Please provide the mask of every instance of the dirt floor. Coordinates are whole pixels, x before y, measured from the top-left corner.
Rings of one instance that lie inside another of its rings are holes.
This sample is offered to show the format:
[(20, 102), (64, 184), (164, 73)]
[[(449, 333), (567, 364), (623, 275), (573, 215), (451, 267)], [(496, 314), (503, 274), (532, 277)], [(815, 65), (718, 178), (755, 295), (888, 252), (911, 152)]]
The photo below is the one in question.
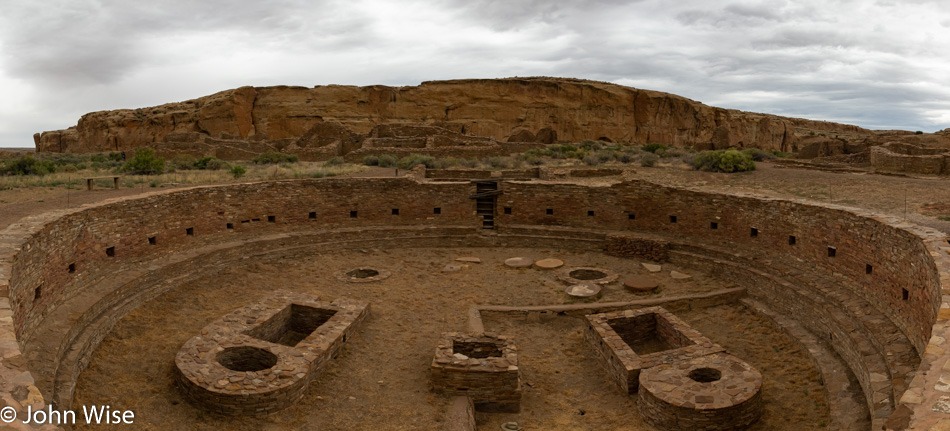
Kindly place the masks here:
[[(605, 289), (603, 301), (621, 301), (722, 289), (730, 286), (691, 271), (665, 265), (663, 273), (649, 274), (635, 261), (592, 253), (568, 253), (556, 250), (471, 248), (467, 249), (400, 249), (274, 257), (215, 273), (176, 287), (124, 317), (96, 352), (90, 366), (80, 377), (73, 406), (105, 404), (134, 411), (143, 429), (244, 430), (295, 429), (345, 430), (373, 428), (399, 430), (434, 429), (443, 418), (446, 398), (431, 392), (428, 371), (440, 333), (465, 329), (466, 308), (471, 304), (541, 305), (571, 302), (553, 271), (504, 268), (503, 260), (517, 255), (531, 258), (558, 257), (571, 266), (592, 266), (657, 278), (663, 288), (659, 294), (640, 296), (624, 291), (617, 282)], [(343, 296), (371, 302), (371, 316), (297, 405), (263, 418), (231, 418), (208, 413), (189, 404), (172, 384), (173, 356), (185, 341), (199, 333), (201, 328), (229, 311), (262, 298), (276, 288), (316, 294), (328, 300)], [(522, 414), (479, 414), (481, 429), (499, 429), (501, 423), (516, 420), (530, 430), (652, 429), (643, 424), (635, 408), (635, 398), (625, 395), (608, 377), (581, 336), (582, 320), (565, 316), (537, 324), (514, 319), (485, 319), (488, 329), (516, 336), (523, 373), (524, 397)], [(811, 430), (829, 421), (825, 394), (808, 359), (783, 332), (737, 305), (688, 312), (681, 317), (732, 353), (758, 367), (764, 376), (766, 413), (754, 430)], [(345, 283), (334, 278), (335, 272), (360, 266), (388, 269), (394, 274), (388, 279), (374, 283)], [(455, 273), (442, 273), (441, 268), (460, 256), (476, 256), (483, 260)], [(694, 276), (689, 280), (673, 280), (668, 271), (676, 269)]]
[[(96, 353), (90, 368), (81, 375), (74, 405), (106, 403), (118, 408), (132, 408), (143, 429), (360, 429), (362, 424), (386, 424), (386, 429), (430, 429), (443, 417), (444, 399), (428, 391), (428, 368), (439, 332), (463, 329), (465, 308), (470, 303), (539, 304), (566, 302), (562, 286), (551, 274), (503, 269), (501, 260), (521, 253), (533, 257), (560, 256), (571, 265), (603, 266), (627, 274), (640, 271), (630, 262), (599, 255), (577, 255), (538, 250), (407, 250), (309, 256), (254, 264), (204, 276), (146, 304), (121, 321)], [(365, 325), (297, 406), (262, 419), (229, 419), (203, 412), (185, 403), (171, 385), (172, 358), (182, 343), (224, 313), (256, 300), (277, 287), (315, 293), (329, 299), (347, 296), (371, 301), (373, 310)], [(526, 425), (526, 429), (645, 429), (634, 409), (635, 399), (622, 395), (608, 380), (582, 342), (579, 319), (561, 318), (540, 324), (493, 317), (486, 320), (486, 325), (517, 337), (522, 356), (525, 387), (523, 410), (519, 415), (479, 415), (481, 429), (495, 429), (510, 419)], [(811, 200), (869, 209), (950, 233), (950, 183), (948, 179), (827, 172), (759, 163), (756, 172), (735, 174), (706, 173), (670, 167), (636, 168), (640, 178), (658, 183)], [(757, 367), (765, 377), (766, 414), (754, 430), (817, 429), (827, 422), (828, 410), (815, 372), (796, 345), (771, 325), (737, 305), (690, 312), (679, 316), (737, 356)], [(60, 187), (0, 190), (0, 230), (22, 217), (151, 190), (141, 187), (120, 189), (70, 190)], [(389, 280), (365, 285), (340, 283), (331, 274), (357, 264), (389, 268), (395, 274)], [(695, 274), (694, 282), (678, 284), (665, 277), (663, 295), (703, 291), (722, 287)], [(485, 262), (454, 274), (441, 274), (441, 266), (466, 253), (482, 257)], [(395, 170), (375, 167), (355, 176), (393, 176)], [(633, 297), (615, 287), (605, 292), (607, 300)]]

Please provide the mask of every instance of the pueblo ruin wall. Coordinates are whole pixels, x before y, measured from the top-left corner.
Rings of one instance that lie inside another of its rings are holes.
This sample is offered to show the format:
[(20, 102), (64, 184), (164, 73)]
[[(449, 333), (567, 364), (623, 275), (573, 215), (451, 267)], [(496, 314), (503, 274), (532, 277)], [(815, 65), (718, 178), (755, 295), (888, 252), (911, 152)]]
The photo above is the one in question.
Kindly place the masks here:
[[(170, 287), (168, 280), (201, 273), (205, 268), (280, 250), (377, 246), (538, 246), (604, 250), (607, 243), (646, 244), (650, 256), (637, 256), (636, 246), (626, 253), (635, 257), (662, 258), (746, 285), (750, 295), (827, 339), (860, 382), (875, 424), (882, 424), (897, 410), (911, 413), (912, 423), (925, 428), (950, 418), (950, 412), (933, 411), (942, 393), (935, 389), (950, 353), (944, 353), (950, 307), (942, 298), (944, 288), (950, 285), (950, 253), (945, 234), (855, 209), (793, 201), (665, 187), (636, 179), (585, 185), (569, 181), (499, 180), (494, 235), (482, 235), (482, 221), (475, 213), (475, 183), (455, 180), (426, 180), (418, 176), (397, 178), (296, 180), (199, 187), (130, 197), (24, 219), (0, 233), (0, 334), (6, 342), (0, 346), (0, 395), (16, 401), (23, 411), (54, 401), (59, 408), (68, 408), (75, 382), (99, 342), (125, 313)], [(66, 307), (84, 307), (83, 315), (54, 320)], [(41, 351), (35, 346), (55, 340), (56, 349)]]

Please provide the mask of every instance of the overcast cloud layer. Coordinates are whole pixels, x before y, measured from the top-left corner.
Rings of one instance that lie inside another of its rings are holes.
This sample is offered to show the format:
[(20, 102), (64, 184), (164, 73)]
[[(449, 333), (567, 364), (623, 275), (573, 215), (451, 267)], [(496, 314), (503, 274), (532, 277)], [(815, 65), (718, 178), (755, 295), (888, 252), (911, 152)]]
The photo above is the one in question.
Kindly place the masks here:
[(585, 78), (674, 93), (714, 106), (856, 124), (867, 128), (934, 131), (950, 127), (950, 10), (938, 1), (913, 0), (875, 1), (816, 1), (590, 0), (563, 2), (532, 0), (359, 1), (241, 0), (132, 2), (115, 0), (66, 0), (38, 1), (0, 0), (0, 147), (33, 147), (32, 133), (73, 126), (81, 115), (91, 111), (150, 106), (198, 97), (238, 86), (353, 84), (415, 85), (426, 80), (544, 75)]

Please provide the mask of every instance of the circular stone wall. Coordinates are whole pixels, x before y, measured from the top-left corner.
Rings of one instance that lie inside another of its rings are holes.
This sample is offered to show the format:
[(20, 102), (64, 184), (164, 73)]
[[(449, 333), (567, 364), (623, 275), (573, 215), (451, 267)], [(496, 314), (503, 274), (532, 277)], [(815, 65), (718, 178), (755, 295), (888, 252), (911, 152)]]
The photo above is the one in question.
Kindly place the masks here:
[(644, 420), (659, 429), (688, 431), (697, 430), (728, 430), (743, 429), (758, 420), (762, 413), (762, 401), (760, 393), (762, 382), (762, 375), (746, 362), (727, 354), (715, 354), (707, 356), (660, 365), (641, 371), (639, 378), (638, 409)]

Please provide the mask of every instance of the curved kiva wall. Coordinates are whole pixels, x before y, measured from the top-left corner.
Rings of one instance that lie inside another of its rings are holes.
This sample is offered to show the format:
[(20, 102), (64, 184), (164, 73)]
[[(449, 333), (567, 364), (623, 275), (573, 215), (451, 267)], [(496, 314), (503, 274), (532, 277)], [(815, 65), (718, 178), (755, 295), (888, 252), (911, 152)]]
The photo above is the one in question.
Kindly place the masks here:
[[(25, 219), (0, 234), (0, 311), (0, 355), (0, 397), (13, 397), (23, 409), (41, 404), (30, 370), (46, 389), (60, 367), (83, 368), (88, 357), (69, 358), (63, 351), (92, 351), (111, 326), (93, 330), (84, 345), (66, 335), (57, 355), (32, 348), (43, 341), (42, 332), (65, 319), (43, 319), (93, 296), (112, 299), (88, 305), (88, 314), (103, 314), (122, 305), (127, 313), (137, 289), (162, 284), (161, 277), (147, 272), (162, 265), (189, 265), (199, 273), (203, 262), (219, 262), (254, 249), (247, 244), (271, 242), (278, 249), (284, 241), (297, 246), (350, 238), (384, 238), (389, 235), (428, 237), (431, 244), (470, 245), (500, 244), (498, 238), (517, 238), (523, 244), (554, 240), (565, 246), (581, 242), (602, 247), (612, 239), (632, 237), (668, 248), (669, 259), (744, 283), (750, 295), (795, 318), (814, 333), (825, 336), (859, 379), (875, 423), (882, 424), (900, 399), (902, 411), (913, 410), (913, 424), (930, 425), (950, 416), (931, 409), (941, 394), (933, 388), (948, 357), (942, 349), (950, 307), (941, 308), (942, 286), (950, 286), (950, 257), (945, 236), (939, 232), (854, 210), (789, 201), (676, 189), (636, 180), (599, 185), (580, 185), (567, 182), (501, 181), (495, 220), (498, 236), (480, 236), (482, 220), (475, 215), (475, 185), (466, 181), (429, 182), (408, 178), (299, 180), (201, 187), (143, 195)], [(88, 320), (83, 316), (58, 333), (76, 334)], [(903, 361), (893, 361), (890, 349), (904, 345)], [(19, 351), (30, 352), (30, 363)]]
[(942, 148), (929, 148), (894, 142), (870, 148), (870, 163), (875, 169), (883, 171), (904, 172), (933, 175), (950, 174), (950, 150)]

